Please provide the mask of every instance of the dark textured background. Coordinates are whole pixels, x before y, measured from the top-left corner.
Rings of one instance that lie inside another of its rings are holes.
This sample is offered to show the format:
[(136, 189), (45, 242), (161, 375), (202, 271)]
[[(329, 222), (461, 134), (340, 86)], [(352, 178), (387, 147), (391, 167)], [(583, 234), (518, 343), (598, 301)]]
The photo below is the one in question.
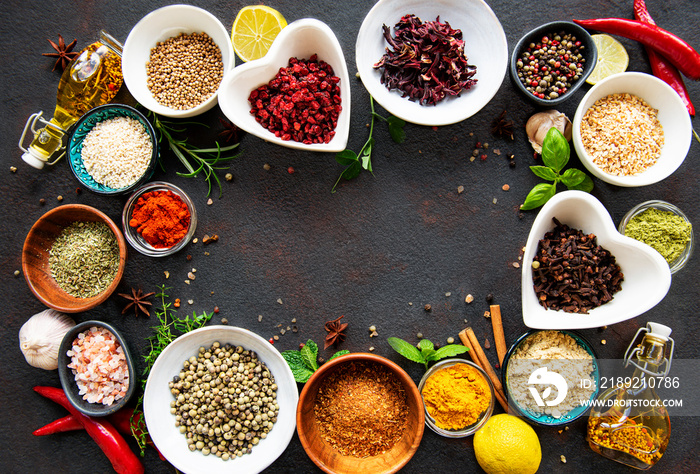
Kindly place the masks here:
[[(279, 350), (294, 349), (309, 337), (320, 343), (325, 335), (323, 323), (344, 314), (349, 326), (343, 349), (374, 352), (398, 362), (418, 383), (423, 369), (395, 354), (385, 339), (394, 335), (415, 342), (417, 332), (442, 345), (468, 324), (493, 344), (489, 319), (482, 317), (489, 292), (502, 307), (506, 337), (510, 343), (525, 331), (520, 308), (520, 270), (514, 267), (537, 211), (519, 214), (518, 207), (531, 187), (539, 181), (527, 168), (535, 162), (522, 126), (537, 108), (523, 98), (506, 77), (496, 97), (481, 111), (464, 122), (436, 129), (408, 124), (406, 143), (394, 145), (382, 123), (375, 131), (374, 176), (367, 173), (329, 193), (341, 169), (330, 154), (314, 154), (273, 146), (249, 135), (242, 140), (243, 155), (230, 166), (235, 181), (224, 184), (223, 197), (207, 205), (205, 180), (179, 178), (175, 173), (183, 170), (173, 156), (165, 155), (165, 172), (158, 170), (153, 179), (164, 179), (183, 187), (195, 200), (199, 216), (198, 236), (217, 233), (220, 241), (203, 249), (201, 242), (171, 257), (154, 260), (131, 250), (119, 293), (134, 287), (150, 291), (166, 283), (171, 296), (195, 303), (181, 307), (183, 312), (222, 310), (212, 321), (228, 320), (268, 338), (296, 317), (299, 333), (285, 333), (275, 345)], [(4, 1), (0, 17), (2, 47), (0, 101), (2, 105), (0, 191), (3, 201), (3, 224), (0, 230), (0, 302), (7, 310), (0, 332), (0, 406), (3, 422), (0, 431), (0, 469), (4, 472), (111, 472), (109, 462), (84, 431), (35, 439), (31, 431), (65, 414), (64, 409), (32, 392), (33, 385), (59, 386), (58, 374), (27, 366), (18, 347), (17, 331), (31, 315), (44, 309), (22, 278), (12, 274), (21, 267), (21, 248), (29, 228), (42, 214), (62, 202), (94, 205), (119, 222), (125, 198), (105, 198), (86, 192), (78, 194), (66, 161), (40, 172), (23, 164), (16, 144), (27, 116), (39, 110), (52, 112), (59, 75), (41, 53), (51, 51), (47, 38), (79, 39), (77, 50), (91, 42), (101, 27), (123, 41), (134, 24), (147, 13), (169, 1)], [(620, 358), (638, 327), (651, 320), (672, 326), (677, 346), (676, 358), (700, 359), (698, 315), (700, 256), (695, 255), (684, 270), (675, 275), (668, 296), (647, 314), (607, 328), (582, 331), (603, 358)], [(494, 1), (488, 1), (504, 27), (510, 50), (524, 32), (547, 21), (614, 16), (632, 18), (632, 0)], [(664, 199), (677, 205), (699, 225), (698, 176), (700, 169), (700, 145), (694, 139), (686, 161), (672, 176), (655, 185), (633, 189), (614, 187), (595, 179), (595, 194), (617, 223), (632, 206), (649, 199)], [(544, 450), (540, 472), (633, 472), (590, 451), (585, 441), (585, 418), (571, 424), (568, 432), (536, 427)], [(340, 2), (276, 0), (267, 4), (281, 11), (288, 21), (314, 16), (330, 25), (342, 45), (351, 76), (355, 73), (354, 44), (361, 22), (374, 3), (370, 0)], [(427, 428), (420, 447), (403, 472), (479, 472), (470, 439), (442, 439)], [(655, 472), (698, 472), (698, 417), (672, 418), (672, 440)], [(648, 8), (659, 25), (683, 36), (693, 47), (700, 48), (699, 12), (692, 0), (648, 0)], [(74, 317), (78, 321), (98, 318), (114, 325), (125, 335), (134, 354), (142, 355), (154, 320), (119, 314), (125, 302), (115, 295), (100, 307)], [(370, 99), (359, 81), (353, 79), (350, 148), (358, 150), (366, 139)], [(305, 454), (296, 434), (284, 453), (267, 472), (320, 472)], [(195, 1), (230, 27), (239, 9), (250, 2)], [(496, 139), (489, 132), (490, 124), (505, 108), (516, 125), (515, 141)], [(192, 126), (191, 139), (209, 144), (220, 130), (218, 106), (198, 119), (213, 126), (209, 133)], [(642, 46), (622, 40), (630, 56), (629, 70), (650, 72)], [(148, 473), (172, 472), (173, 468), (149, 450), (144, 461)], [(486, 161), (468, 159), (477, 140), (491, 144)], [(558, 109), (572, 117), (587, 84)], [(700, 84), (687, 82), (692, 97), (700, 106)], [(187, 271), (197, 268), (197, 279), (186, 286)], [(368, 326), (376, 325), (380, 337), (369, 339)], [(509, 169), (507, 155), (514, 154), (517, 167)], [(468, 292), (476, 298), (469, 306), (463, 302)], [(581, 167), (573, 151), (570, 165)], [(496, 349), (486, 351), (494, 363)]]

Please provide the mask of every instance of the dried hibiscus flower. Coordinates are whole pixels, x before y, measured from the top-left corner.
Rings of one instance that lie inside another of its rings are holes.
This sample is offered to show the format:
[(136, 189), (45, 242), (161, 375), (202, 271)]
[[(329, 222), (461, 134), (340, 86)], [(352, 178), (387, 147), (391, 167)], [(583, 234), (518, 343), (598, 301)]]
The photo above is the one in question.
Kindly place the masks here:
[(403, 16), (395, 26), (395, 36), (391, 37), (390, 28), (383, 24), (383, 36), (391, 47), (374, 66), (375, 70), (382, 68), (381, 82), (390, 90), (396, 89), (403, 92), (403, 96), (424, 105), (435, 105), (448, 96), (457, 96), (464, 90), (468, 90), (478, 81), (472, 77), (476, 74), (476, 66), (469, 64), (465, 54), (462, 30), (451, 28), (448, 22), (440, 22), (439, 15), (435, 21), (422, 22), (417, 16), (410, 14)]

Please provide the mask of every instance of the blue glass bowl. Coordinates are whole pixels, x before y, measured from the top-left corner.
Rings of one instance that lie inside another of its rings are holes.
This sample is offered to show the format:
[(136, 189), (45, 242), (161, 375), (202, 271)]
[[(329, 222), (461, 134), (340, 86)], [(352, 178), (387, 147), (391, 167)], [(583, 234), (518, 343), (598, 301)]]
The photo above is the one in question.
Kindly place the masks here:
[[(509, 407), (514, 411), (516, 415), (524, 417), (526, 420), (542, 426), (555, 426), (564, 425), (572, 422), (582, 416), (590, 407), (586, 405), (579, 406), (570, 411), (563, 413), (560, 417), (556, 417), (543, 413), (533, 411), (519, 405), (513, 398), (510, 391), (510, 384), (508, 376), (508, 365), (511, 357), (520, 346), (530, 337), (543, 330), (530, 330), (517, 339), (508, 351), (503, 361), (501, 377), (506, 396), (509, 402)], [(590, 397), (591, 401), (595, 400), (599, 391), (600, 381), (600, 368), (597, 360), (597, 356), (590, 343), (580, 335), (574, 332), (565, 330), (556, 330), (572, 338), (592, 356), (593, 373), (591, 376), (595, 382), (595, 389)]]
[[(155, 169), (159, 156), (158, 142), (154, 128), (145, 116), (133, 107), (121, 104), (106, 104), (92, 109), (88, 112), (75, 124), (68, 142), (67, 152), (71, 170), (79, 182), (90, 191), (103, 195), (121, 195), (132, 191), (150, 179)], [(120, 188), (112, 188), (96, 182), (86, 169), (81, 156), (83, 141), (88, 133), (100, 122), (117, 117), (126, 117), (136, 120), (142, 124), (147, 132), (153, 144), (153, 151), (147, 168), (143, 175), (135, 182), (128, 186)]]

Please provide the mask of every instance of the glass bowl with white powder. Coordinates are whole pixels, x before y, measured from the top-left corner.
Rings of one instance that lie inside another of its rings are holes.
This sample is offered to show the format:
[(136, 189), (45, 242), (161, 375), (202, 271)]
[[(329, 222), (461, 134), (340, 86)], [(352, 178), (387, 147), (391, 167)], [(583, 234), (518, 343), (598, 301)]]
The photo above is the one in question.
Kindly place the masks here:
[(515, 413), (536, 424), (548, 426), (554, 426), (567, 424), (582, 416), (589, 409), (589, 404), (597, 396), (599, 384), (599, 369), (596, 355), (591, 345), (580, 335), (572, 331), (552, 330), (533, 330), (524, 334), (513, 344), (504, 358), (502, 378), (509, 404)]
[(104, 195), (119, 195), (129, 193), (147, 181), (152, 176), (159, 157), (159, 149), (155, 130), (146, 117), (135, 108), (122, 104), (106, 104), (89, 110), (76, 124), (70, 136), (66, 152), (68, 156), (71, 170), (79, 182), (90, 191)]

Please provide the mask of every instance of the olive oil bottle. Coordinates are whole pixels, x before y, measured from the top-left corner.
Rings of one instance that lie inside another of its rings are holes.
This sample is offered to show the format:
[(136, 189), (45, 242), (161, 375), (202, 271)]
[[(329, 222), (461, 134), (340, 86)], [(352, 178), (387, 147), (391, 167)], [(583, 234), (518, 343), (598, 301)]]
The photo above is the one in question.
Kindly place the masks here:
[[(94, 107), (107, 103), (112, 100), (119, 90), (123, 81), (121, 66), (121, 44), (105, 32), (101, 30), (99, 39), (82, 50), (78, 56), (68, 64), (62, 75), (58, 86), (56, 107), (52, 118), (48, 121), (42, 118), (42, 112), (36, 113), (29, 117), (19, 142), (19, 146), (24, 152), (22, 159), (30, 165), (41, 170), (47, 162), (50, 166), (60, 159), (63, 153), (51, 162), (48, 161), (56, 152), (64, 148), (64, 137), (69, 129), (81, 116)], [(24, 148), (23, 143), (28, 131), (32, 131), (33, 139), (28, 148)], [(37, 123), (41, 123), (44, 127), (36, 129)]]
[[(663, 325), (651, 322), (644, 328), (640, 328), (625, 354), (625, 367), (632, 365), (635, 369), (631, 377), (620, 378), (622, 382), (605, 391), (597, 400), (601, 404), (592, 408), (588, 421), (587, 438), (589, 445), (595, 452), (616, 461), (641, 470), (648, 469), (661, 459), (669, 442), (670, 436), (670, 420), (667, 410), (654, 390), (668, 375), (673, 355), (674, 342), (670, 337), (671, 329)], [(645, 332), (640, 344), (634, 345), (641, 332)]]

